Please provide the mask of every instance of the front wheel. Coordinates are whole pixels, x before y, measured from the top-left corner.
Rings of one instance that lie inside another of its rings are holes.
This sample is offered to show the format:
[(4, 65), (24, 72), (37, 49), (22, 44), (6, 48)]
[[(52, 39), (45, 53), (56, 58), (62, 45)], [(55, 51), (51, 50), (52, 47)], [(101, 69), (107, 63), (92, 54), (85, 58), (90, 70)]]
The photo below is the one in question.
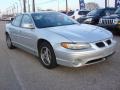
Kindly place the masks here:
[(45, 42), (44, 42), (40, 45), (39, 50), (39, 54), (40, 60), (43, 66), (49, 69), (55, 68), (57, 65), (56, 61), (56, 57), (54, 51), (52, 47), (49, 43)]

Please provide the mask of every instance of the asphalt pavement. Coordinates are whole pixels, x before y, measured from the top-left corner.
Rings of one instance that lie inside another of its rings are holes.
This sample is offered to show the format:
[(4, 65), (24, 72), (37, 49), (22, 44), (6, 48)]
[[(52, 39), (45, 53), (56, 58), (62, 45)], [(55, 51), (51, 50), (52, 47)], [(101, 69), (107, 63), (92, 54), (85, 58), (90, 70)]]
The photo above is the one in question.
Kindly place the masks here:
[(57, 68), (50, 70), (47, 69), (42, 66), (38, 60), (38, 58), (22, 50), (17, 48), (13, 50), (9, 50), (6, 45), (4, 32), (5, 30), (5, 22), (0, 22), (0, 90), (120, 90), (120, 36), (116, 36), (114, 37), (117, 41), (116, 54), (111, 57), (107, 60), (101, 63), (84, 67), (77, 68), (73, 68), (62, 66), (58, 66)]

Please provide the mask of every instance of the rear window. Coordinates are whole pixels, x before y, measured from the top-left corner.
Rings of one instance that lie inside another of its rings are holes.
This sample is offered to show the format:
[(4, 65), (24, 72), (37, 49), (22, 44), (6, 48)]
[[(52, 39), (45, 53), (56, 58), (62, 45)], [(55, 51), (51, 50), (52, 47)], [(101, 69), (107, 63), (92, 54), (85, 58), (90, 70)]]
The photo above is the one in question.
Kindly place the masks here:
[(74, 13), (74, 11), (70, 11), (66, 14), (69, 16), (72, 16)]

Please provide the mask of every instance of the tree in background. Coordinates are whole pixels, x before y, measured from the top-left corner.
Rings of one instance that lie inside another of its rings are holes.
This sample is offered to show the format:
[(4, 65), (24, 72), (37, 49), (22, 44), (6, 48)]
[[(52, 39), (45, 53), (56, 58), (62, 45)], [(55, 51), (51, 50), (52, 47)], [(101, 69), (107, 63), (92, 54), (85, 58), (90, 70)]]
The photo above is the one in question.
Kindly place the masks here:
[(99, 5), (97, 3), (93, 2), (88, 2), (90, 3), (86, 3), (86, 5), (85, 5), (87, 10), (93, 10), (99, 8)]

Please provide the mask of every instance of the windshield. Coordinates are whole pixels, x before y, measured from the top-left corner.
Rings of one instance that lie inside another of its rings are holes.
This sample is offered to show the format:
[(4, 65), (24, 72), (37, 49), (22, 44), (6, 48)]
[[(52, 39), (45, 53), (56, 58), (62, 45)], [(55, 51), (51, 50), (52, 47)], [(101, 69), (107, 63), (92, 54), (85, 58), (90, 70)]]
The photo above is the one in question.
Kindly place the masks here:
[(101, 15), (99, 14), (104, 10), (102, 9), (96, 9), (94, 10), (93, 10), (86, 15), (91, 16)]
[(111, 9), (113, 8), (106, 10), (106, 15), (109, 15), (114, 14), (116, 9), (115, 8)]
[(51, 27), (60, 26), (69, 25), (76, 24), (78, 23), (67, 16), (61, 13), (53, 12), (46, 12), (44, 13), (36, 13), (32, 14), (33, 19), (37, 28), (44, 28)]
[(79, 11), (78, 14), (81, 15), (85, 15), (89, 13), (89, 11)]
[(115, 12), (115, 14), (120, 14), (120, 8), (118, 8)]

